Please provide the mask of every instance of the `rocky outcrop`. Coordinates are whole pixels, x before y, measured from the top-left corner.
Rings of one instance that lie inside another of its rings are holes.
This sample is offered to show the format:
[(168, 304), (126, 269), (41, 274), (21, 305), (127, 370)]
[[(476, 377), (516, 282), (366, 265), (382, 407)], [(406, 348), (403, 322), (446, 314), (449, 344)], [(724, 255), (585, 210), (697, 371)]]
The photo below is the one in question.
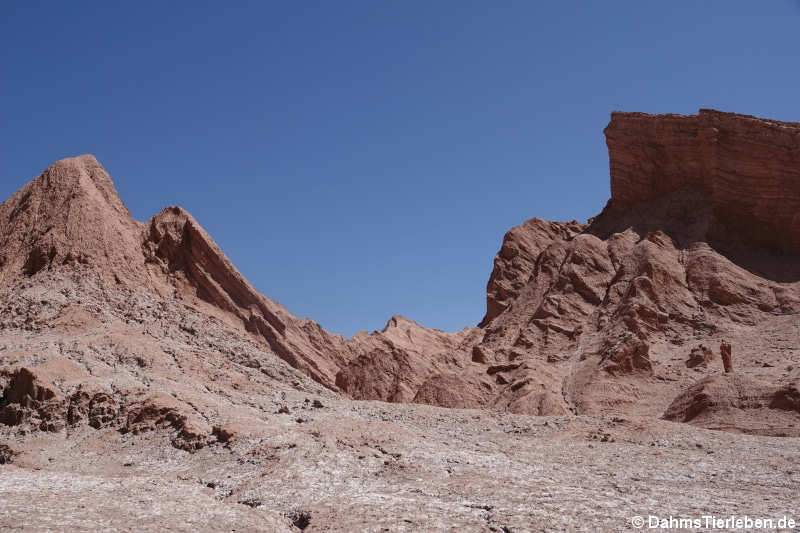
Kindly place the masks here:
[(481, 383), (489, 381), (483, 375), (483, 367), (472, 362), (471, 349), (481, 332), (471, 327), (452, 334), (426, 328), (397, 314), (390, 319), (382, 330), (369, 335), (361, 333), (347, 342), (346, 346), (352, 356), (336, 375), (336, 385), (343, 392), (354, 398), (398, 402), (430, 403), (451, 407), (478, 407), (487, 403), (486, 390), (490, 385)]
[(605, 131), (609, 152), (611, 179), (611, 198), (609, 206), (616, 214), (623, 214), (637, 204), (651, 202), (679, 190), (692, 190), (706, 194), (711, 208), (724, 227), (714, 229), (713, 238), (727, 240), (742, 236), (760, 246), (774, 247), (789, 253), (800, 253), (800, 123), (784, 122), (703, 109), (696, 115), (655, 115), (615, 112)]
[(71, 395), (67, 415), (67, 421), (69, 425), (74, 426), (86, 423), (97, 430), (114, 424), (120, 415), (120, 408), (117, 400), (113, 395), (106, 392), (93, 391), (82, 388)]
[[(55, 432), (84, 424), (99, 429), (115, 424), (120, 413), (120, 407), (115, 396), (107, 391), (102, 391), (84, 383), (88, 376), (77, 368), (71, 361), (54, 359), (43, 365), (0, 368), (0, 378), (6, 382), (0, 402), (0, 424), (44, 431)], [(77, 391), (65, 393), (55, 382), (74, 384), (78, 382)]]
[(783, 386), (776, 391), (770, 403), (771, 408), (797, 412), (800, 413), (800, 382), (795, 382)]
[(172, 444), (177, 448), (192, 451), (205, 447), (213, 440), (212, 436), (213, 430), (196, 412), (191, 406), (178, 400), (168, 393), (158, 393), (149, 396), (131, 406), (127, 413), (127, 419), (122, 432), (136, 434), (163, 429), (174, 430), (175, 435), (172, 439)]
[(670, 405), (662, 417), (667, 420), (689, 422), (701, 415), (709, 416), (714, 414), (719, 415), (719, 411), (735, 409), (756, 409), (766, 407), (769, 403), (770, 393), (766, 385), (738, 376), (717, 375), (702, 380), (693, 385), (679, 395)]
[[(672, 349), (653, 354), (652, 347), (666, 342), (679, 347), (687, 338), (708, 335), (742, 326), (754, 327), (766, 317), (800, 312), (800, 256), (796, 256), (800, 209), (800, 125), (703, 110), (696, 116), (615, 113), (605, 131), (609, 148), (612, 196), (603, 212), (586, 224), (559, 224), (533, 219), (507, 233), (496, 259), (487, 289), (487, 313), (480, 325), (486, 334), (473, 349), (473, 360), (497, 368), (508, 368), (495, 383), (497, 397), (516, 394), (512, 389), (528, 379), (530, 370), (547, 377), (541, 387), (553, 398), (563, 397), (563, 403), (553, 402), (554, 414), (567, 407), (575, 412), (651, 412), (658, 409), (655, 395), (646, 391), (671, 388), (653, 379), (666, 372), (675, 374), (666, 356)], [(710, 355), (696, 353), (687, 366), (705, 369)], [(687, 373), (669, 379), (686, 380)]]
[[(57, 163), (0, 207), (0, 529), (72, 530), (117, 529), (246, 531), (483, 530), (522, 531), (541, 523), (553, 530), (618, 530), (631, 509), (694, 508), (716, 501), (765, 516), (796, 504), (798, 440), (721, 435), (691, 427), (800, 438), (800, 256), (787, 252), (789, 240), (740, 237), (713, 190), (688, 184), (659, 191), (657, 196), (615, 202), (586, 224), (531, 220), (510, 231), (502, 243), (487, 289), (487, 310), (481, 326), (447, 334), (394, 315), (382, 330), (345, 339), (292, 314), (254, 289), (189, 213), (171, 206), (143, 224), (131, 219), (96, 160), (86, 156)], [(652, 173), (668, 170), (666, 182), (695, 167), (691, 151), (634, 138), (632, 151), (680, 160), (651, 162)], [(702, 346), (730, 346), (735, 372), (725, 373)], [(721, 166), (749, 173), (748, 153), (731, 153)], [(355, 401), (351, 398), (485, 409), (461, 410)], [(754, 499), (754, 490), (732, 490), (731, 480), (771, 496)], [(773, 204), (779, 216), (783, 199), (755, 198)]]
[(68, 265), (86, 265), (109, 281), (126, 281), (133, 284), (141, 283), (145, 275), (144, 262), (139, 249), (140, 224), (133, 220), (118, 195), (109, 176), (92, 155), (85, 155), (58, 161), (0, 205), (0, 287), (7, 286), (23, 278), (31, 276), (44, 269)]
[(701, 344), (691, 350), (689, 357), (686, 361), (685, 364), (687, 368), (694, 368), (700, 366), (707, 366), (714, 358), (714, 354), (711, 349)]
[(64, 428), (68, 403), (61, 392), (34, 370), (25, 367), (4, 369), (0, 370), (0, 376), (4, 377), (7, 381), (0, 404), (0, 424), (11, 426), (25, 425), (43, 431), (58, 431)]
[(44, 270), (70, 269), (83, 275), (97, 275), (106, 284), (122, 286), (164, 296), (176, 296), (207, 311), (217, 309), (226, 314), (244, 329), (259, 337), (280, 357), (326, 386), (335, 388), (335, 376), (344, 360), (339, 356), (344, 339), (328, 333), (311, 321), (295, 317), (278, 304), (262, 295), (242, 276), (212, 239), (190, 214), (178, 207), (168, 207), (145, 224), (134, 220), (120, 198), (109, 175), (92, 155), (85, 155), (56, 162), (0, 206), (0, 291)]
[(537, 259), (544, 249), (554, 242), (569, 239), (582, 231), (584, 226), (575, 221), (568, 223), (551, 222), (537, 218), (533, 218), (507, 232), (505, 236), (500, 250), (494, 260), (494, 266), (487, 285), (486, 313), (479, 326), (484, 326), (508, 308), (526, 286), (533, 275)]
[(193, 217), (179, 206), (165, 208), (148, 222), (142, 243), (145, 260), (153, 272), (152, 277), (166, 277), (181, 295), (201, 300), (238, 318), (245, 329), (263, 339), (277, 355), (323, 384), (333, 388), (336, 373), (342, 361), (334, 347), (344, 341), (340, 337), (329, 334), (313, 322), (296, 318), (278, 304), (263, 296), (246, 280)]
[(794, 401), (797, 397), (790, 386), (780, 388), (776, 391), (769, 384), (739, 375), (727, 373), (708, 377), (693, 384), (677, 396), (662, 415), (665, 420), (690, 423), (703, 427), (748, 433), (784, 436), (800, 434), (795, 426), (797, 407)]
[[(614, 113), (606, 131), (611, 169), (611, 198), (603, 211), (585, 224), (531, 219), (506, 233), (486, 287), (486, 313), (478, 326), (453, 333), (429, 329), (402, 317), (392, 317), (383, 330), (346, 339), (330, 333), (311, 320), (298, 318), (259, 292), (236, 269), (198, 222), (180, 207), (168, 207), (144, 224), (133, 220), (118, 197), (109, 176), (91, 155), (60, 161), (0, 206), (0, 290), (49, 273), (67, 272), (96, 277), (103, 286), (148, 292), (220, 319), (268, 347), (271, 352), (326, 387), (357, 399), (428, 403), (450, 407), (486, 407), (527, 414), (662, 414), (671, 400), (702, 373), (711, 371), (708, 352), (694, 352), (687, 363), (685, 340), (719, 337), (800, 312), (799, 195), (798, 125), (705, 110), (694, 116)], [(74, 392), (65, 403), (67, 423), (107, 427), (126, 412), (108, 392), (87, 387)], [(34, 308), (0, 320), (0, 327), (41, 328)], [(66, 309), (58, 327), (85, 328), (97, 323), (86, 311)], [(142, 408), (144, 413), (160, 412), (175, 431), (182, 431), (180, 417), (164, 407)], [(187, 437), (188, 448), (204, 443), (209, 433), (206, 428)], [(774, 371), (776, 382), (786, 377)]]

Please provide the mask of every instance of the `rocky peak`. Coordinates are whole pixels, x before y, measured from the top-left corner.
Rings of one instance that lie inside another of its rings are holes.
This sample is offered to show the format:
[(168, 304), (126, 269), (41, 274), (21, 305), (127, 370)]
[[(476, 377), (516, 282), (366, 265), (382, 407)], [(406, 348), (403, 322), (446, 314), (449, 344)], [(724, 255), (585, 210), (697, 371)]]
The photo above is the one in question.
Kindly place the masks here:
[(217, 315), (260, 338), (279, 356), (325, 385), (333, 387), (338, 354), (332, 346), (339, 340), (317, 326), (296, 318), (282, 307), (259, 293), (235, 267), (202, 227), (188, 212), (177, 206), (167, 207), (144, 224), (134, 220), (120, 198), (109, 175), (92, 155), (84, 155), (58, 161), (0, 205), (0, 289), (7, 289), (45, 270), (90, 277), (110, 286), (121, 286), (131, 290), (143, 290), (159, 296), (175, 297), (207, 313)]
[(68, 264), (94, 265), (96, 271), (107, 278), (134, 283), (141, 281), (144, 271), (138, 240), (140, 224), (133, 219), (119, 197), (110, 177), (91, 154), (57, 161), (0, 206), (0, 286), (6, 286), (23, 277), (32, 275), (47, 267)]

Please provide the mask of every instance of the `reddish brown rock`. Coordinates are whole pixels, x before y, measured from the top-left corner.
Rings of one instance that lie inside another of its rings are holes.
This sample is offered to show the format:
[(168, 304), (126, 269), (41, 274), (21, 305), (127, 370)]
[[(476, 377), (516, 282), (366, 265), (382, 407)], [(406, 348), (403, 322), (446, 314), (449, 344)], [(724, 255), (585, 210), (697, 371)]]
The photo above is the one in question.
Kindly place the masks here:
[(723, 366), (725, 373), (732, 373), (733, 371), (731, 345), (723, 340), (720, 345), (720, 353)]
[[(800, 360), (800, 257), (791, 250), (793, 228), (762, 225), (754, 232), (742, 232), (728, 210), (740, 208), (729, 196), (753, 180), (732, 171), (764, 177), (769, 195), (789, 156), (778, 154), (769, 180), (753, 164), (774, 125), (753, 119), (755, 144), (745, 151), (730, 150), (739, 133), (719, 130), (726, 159), (702, 176), (734, 176), (718, 190), (695, 179), (697, 138), (671, 127), (674, 117), (647, 117), (645, 129), (609, 127), (612, 171), (620, 174), (607, 209), (586, 224), (529, 221), (506, 235), (487, 288), (487, 312), (480, 326), (452, 333), (429, 329), (397, 315), (380, 331), (344, 340), (258, 294), (193, 218), (178, 207), (169, 207), (146, 223), (132, 221), (98, 162), (87, 156), (59, 162), (0, 206), (0, 411), (0, 464), (0, 491), (6, 515), (0, 526), (80, 530), (92, 523), (123, 530), (146, 519), (152, 528), (289, 531), (292, 526), (347, 531), (396, 528), (522, 530), (546, 521), (553, 530), (618, 530), (632, 509), (646, 509), (653, 498), (696, 513), (728, 511), (690, 506), (715, 499), (748, 509), (760, 500), (745, 492), (732, 500), (728, 479), (767, 489), (778, 499), (754, 510), (764, 514), (793, 505), (796, 439), (741, 438), (737, 432), (788, 437), (800, 435), (797, 383)], [(722, 338), (736, 346), (736, 373), (723, 373), (719, 366), (690, 371), (685, 365), (689, 346), (716, 345)], [(750, 224), (774, 209), (773, 226), (786, 223), (785, 200), (748, 190), (742, 218)], [(532, 478), (559, 508), (583, 509), (585, 501), (604, 500), (603, 515), (550, 513), (529, 501)], [(354, 399), (485, 409), (468, 411)], [(666, 185), (653, 196), (645, 193), (661, 178)], [(659, 145), (648, 128), (672, 140)], [(649, 484), (651, 474), (670, 483)], [(699, 431), (693, 425), (732, 433)]]
[(688, 368), (694, 368), (700, 366), (706, 367), (709, 362), (713, 360), (714, 354), (711, 349), (703, 345), (699, 345), (691, 350), (689, 358), (685, 363)]
[(223, 312), (223, 318), (262, 338), (278, 356), (333, 389), (338, 366), (344, 362), (340, 346), (345, 339), (328, 333), (311, 321), (294, 317), (281, 306), (258, 293), (238, 271), (198, 223), (180, 207), (168, 207), (145, 224), (134, 220), (120, 199), (108, 174), (91, 154), (58, 161), (0, 206), (0, 289), (8, 287), (43, 270), (64, 269), (99, 275), (104, 282), (148, 291), (161, 296), (178, 296), (209, 313)]
[(800, 413), (800, 382), (788, 384), (776, 391), (769, 406), (774, 409), (781, 409)]
[(7, 444), (0, 443), (0, 465), (11, 464), (16, 456), (19, 452), (12, 447)]
[(198, 299), (234, 316), (246, 330), (261, 337), (277, 355), (326, 386), (334, 387), (335, 375), (342, 360), (332, 348), (343, 340), (326, 332), (313, 322), (296, 318), (278, 304), (261, 295), (239, 272), (195, 219), (183, 209), (174, 206), (166, 208), (150, 220), (142, 244), (146, 263), (151, 266), (153, 277), (166, 276), (184, 297)]
[[(703, 110), (695, 117), (614, 114), (606, 132), (611, 163), (612, 197), (606, 209), (587, 224), (530, 220), (506, 233), (487, 285), (487, 311), (478, 327), (451, 334), (429, 329), (401, 317), (393, 317), (382, 331), (347, 339), (327, 332), (311, 320), (298, 318), (254, 289), (195, 220), (180, 207), (168, 207), (146, 223), (134, 222), (120, 201), (107, 174), (90, 155), (58, 162), (0, 207), (0, 238), (5, 244), (0, 287), (9, 288), (26, 279), (62, 272), (89, 276), (96, 273), (102, 285), (171, 298), (240, 330), (322, 385), (356, 399), (430, 403), (451, 407), (491, 407), (532, 414), (593, 413), (615, 412), (660, 414), (690, 377), (677, 372), (669, 361), (684, 340), (737, 331), (800, 312), (800, 263), (793, 249), (794, 169), (796, 125)], [(102, 427), (112, 425), (125, 407), (115, 396), (97, 396), (101, 389), (83, 389), (71, 397), (69, 419)], [(0, 323), (35, 331), (47, 325), (65, 331), (107, 327), (84, 309), (64, 307), (57, 322), (42, 321), (42, 311), (32, 308)], [(149, 353), (130, 355), (136, 343), (122, 343), (133, 346), (117, 358), (151, 370), (160, 363)], [(773, 236), (742, 234), (732, 212)], [(195, 326), (181, 326), (182, 335), (198, 335)], [(789, 192), (779, 199), (773, 192), (784, 185)], [(764, 181), (764, 191), (750, 190)], [(43, 217), (53, 222), (40, 228)]]
[(665, 411), (663, 418), (667, 420), (685, 422), (707, 428), (755, 434), (782, 436), (799, 436), (800, 432), (796, 426), (797, 414), (796, 391), (788, 386), (775, 391), (766, 383), (736, 374), (721, 374), (708, 377), (692, 385), (678, 395)]
[(123, 431), (134, 434), (168, 428), (175, 430), (176, 434), (171, 441), (176, 448), (192, 451), (202, 448), (208, 444), (211, 439), (213, 430), (206, 422), (202, 420), (192, 407), (169, 394), (163, 393), (158, 393), (149, 396), (139, 402), (134, 404), (128, 409), (127, 418)]
[(70, 397), (69, 405), (67, 415), (67, 420), (70, 425), (74, 426), (85, 423), (94, 428), (99, 429), (116, 423), (120, 413), (120, 409), (117, 401), (112, 395), (102, 392), (89, 392), (85, 390), (79, 390)]
[(730, 376), (718, 375), (703, 379), (690, 387), (676, 398), (667, 409), (664, 415), (664, 419), (686, 422), (692, 421), (702, 414), (719, 417), (721, 411), (736, 409), (760, 409), (769, 405), (769, 390), (765, 385), (739, 376)]
[(626, 374), (630, 374), (639, 371), (652, 372), (652, 365), (649, 356), (649, 347), (647, 343), (641, 339), (630, 334), (620, 341), (612, 344), (607, 345), (601, 357), (601, 368), (613, 375)]
[(5, 286), (45, 269), (69, 265), (90, 267), (93, 272), (112, 282), (116, 279), (139, 284), (145, 277), (144, 261), (140, 249), (139, 233), (141, 224), (133, 220), (119, 197), (109, 176), (92, 155), (60, 160), (0, 205), (0, 286)]
[(395, 402), (418, 402), (455, 407), (478, 407), (488, 401), (487, 390), (481, 384), (483, 380), (483, 368), (472, 363), (472, 350), (478, 331), (470, 328), (451, 334), (438, 330), (431, 330), (398, 315), (391, 318), (383, 329), (370, 335), (358, 335), (345, 344), (352, 357), (340, 370), (336, 378), (336, 385), (342, 391), (356, 399), (378, 399)]
[(480, 325), (484, 326), (501, 313), (514, 301), (527, 284), (533, 273), (536, 261), (543, 250), (554, 242), (567, 239), (581, 231), (584, 227), (577, 222), (565, 223), (552, 222), (534, 218), (506, 233), (500, 250), (494, 260), (494, 266), (487, 285), (487, 311)]
[(618, 213), (623, 213), (639, 203), (652, 201), (682, 189), (694, 190), (708, 195), (710, 206), (716, 215), (736, 232), (745, 234), (756, 244), (778, 248), (791, 253), (800, 253), (800, 124), (703, 109), (696, 115), (655, 115), (615, 112), (605, 132), (609, 151), (611, 175), (611, 208)]
[(0, 424), (15, 426), (25, 424), (44, 431), (58, 431), (64, 428), (66, 416), (67, 402), (63, 395), (53, 384), (48, 382), (34, 370), (26, 367), (1, 370), (7, 380), (0, 405)]

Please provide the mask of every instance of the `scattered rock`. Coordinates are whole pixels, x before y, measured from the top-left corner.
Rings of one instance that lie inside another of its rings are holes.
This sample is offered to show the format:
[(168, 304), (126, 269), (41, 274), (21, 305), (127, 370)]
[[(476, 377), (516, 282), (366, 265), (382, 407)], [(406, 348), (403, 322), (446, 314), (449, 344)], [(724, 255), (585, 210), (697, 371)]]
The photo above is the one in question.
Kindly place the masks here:
[(699, 345), (691, 350), (689, 358), (685, 363), (688, 368), (694, 368), (700, 366), (706, 367), (709, 362), (713, 360), (714, 354), (712, 350), (703, 345)]
[(0, 444), (0, 464), (8, 464), (12, 463), (15, 456), (19, 453), (10, 446), (6, 444)]
[(144, 432), (166, 429), (176, 430), (177, 434), (172, 438), (172, 443), (175, 447), (188, 451), (194, 451), (208, 445), (213, 429), (205, 423), (190, 406), (165, 393), (159, 393), (147, 397), (143, 400), (132, 405), (128, 410), (127, 420), (123, 429), (123, 433), (138, 434)]
[(43, 431), (61, 431), (65, 426), (67, 402), (62, 393), (53, 385), (40, 378), (35, 370), (26, 367), (2, 369), (2, 373), (6, 375), (9, 382), (3, 393), (3, 397), (0, 401), (0, 423), (11, 426), (29, 425)]

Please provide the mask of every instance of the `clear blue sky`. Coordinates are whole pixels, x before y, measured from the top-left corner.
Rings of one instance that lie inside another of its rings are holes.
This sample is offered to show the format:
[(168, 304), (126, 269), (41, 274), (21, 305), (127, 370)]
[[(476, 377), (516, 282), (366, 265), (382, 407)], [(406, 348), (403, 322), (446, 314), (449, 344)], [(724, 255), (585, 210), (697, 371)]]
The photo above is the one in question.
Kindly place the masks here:
[(255, 286), (299, 316), (311, 316), (331, 331), (347, 334), (380, 328), (391, 314), (399, 313), (429, 326), (452, 330), (477, 323), (483, 315), (486, 282), (505, 230), (533, 216), (559, 220), (585, 219), (599, 212), (609, 196), (607, 154), (602, 131), (612, 110), (693, 113), (703, 106), (800, 122), (800, 5), (797, 1), (549, 2), (519, 1), (335, 1), (291, 2), (62, 2), (2, 1), (0, 11), (0, 198), (7, 197), (57, 159), (93, 152), (111, 174), (134, 216), (143, 221), (170, 203), (190, 210)]

